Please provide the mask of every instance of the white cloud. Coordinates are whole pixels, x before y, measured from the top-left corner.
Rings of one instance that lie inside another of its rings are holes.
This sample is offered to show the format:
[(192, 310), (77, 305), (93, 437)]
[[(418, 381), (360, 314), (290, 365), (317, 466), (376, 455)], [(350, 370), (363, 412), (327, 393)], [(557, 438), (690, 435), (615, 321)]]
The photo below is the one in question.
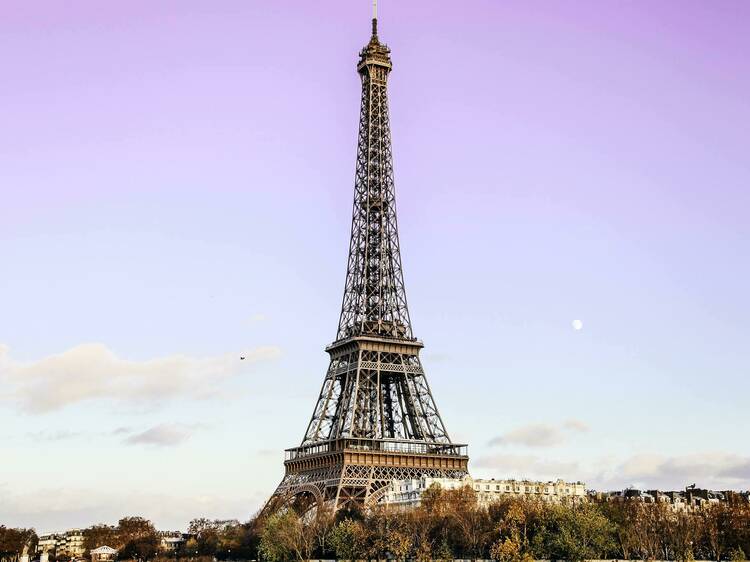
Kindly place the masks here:
[(494, 438), (488, 443), (491, 445), (521, 445), (529, 447), (548, 447), (561, 444), (566, 439), (564, 434), (559, 428), (544, 424), (531, 424), (510, 431), (500, 436)]
[(165, 447), (178, 445), (189, 439), (196, 428), (194, 425), (176, 424), (160, 424), (145, 431), (132, 435), (123, 441), (125, 444), (132, 445), (142, 444)]
[(567, 433), (574, 432), (585, 432), (589, 431), (589, 426), (580, 420), (574, 419), (568, 419), (559, 426), (548, 424), (530, 424), (509, 431), (502, 435), (495, 437), (489, 441), (489, 446), (506, 445), (519, 445), (529, 447), (550, 447), (559, 445), (565, 442), (568, 437)]
[(84, 432), (63, 430), (58, 430), (56, 431), (46, 431), (32, 432), (27, 434), (28, 438), (34, 441), (40, 441), (51, 442), (62, 441), (79, 438), (85, 436)]
[(564, 428), (572, 431), (581, 432), (587, 432), (591, 429), (586, 423), (580, 420), (576, 419), (568, 419), (563, 424)]
[(133, 433), (134, 429), (126, 427), (119, 427), (109, 431), (72, 431), (68, 430), (40, 431), (30, 432), (25, 434), (25, 438), (33, 441), (42, 442), (51, 442), (64, 441), (78, 439), (88, 439), (100, 437), (107, 437), (127, 435)]
[(497, 478), (532, 478), (544, 480), (551, 480), (559, 478), (576, 480), (580, 478), (581, 468), (577, 462), (553, 460), (532, 455), (522, 455), (503, 454), (481, 457), (471, 464), (482, 469), (492, 469), (492, 473), (488, 475)]
[(718, 473), (718, 476), (722, 478), (730, 478), (745, 481), (745, 487), (750, 488), (750, 459), (736, 459), (736, 461), (730, 463), (729, 465), (722, 467)]
[(655, 454), (640, 454), (634, 455), (597, 475), (593, 476), (592, 481), (605, 488), (619, 488), (631, 485), (642, 488), (669, 489), (680, 489), (695, 482), (698, 486), (720, 489), (745, 489), (750, 487), (750, 458), (721, 452), (704, 452), (677, 456), (667, 456)]
[(122, 359), (101, 343), (90, 343), (76, 346), (62, 353), (30, 362), (23, 362), (11, 359), (8, 346), (0, 345), (0, 384), (8, 388), (5, 398), (14, 402), (27, 412), (36, 413), (48, 412), (87, 400), (108, 399), (134, 404), (154, 404), (177, 398), (202, 398), (216, 394), (217, 383), (248, 371), (250, 364), (279, 357), (281, 352), (275, 347), (262, 347), (243, 354), (247, 358), (240, 363), (238, 354), (232, 353), (206, 358), (197, 358), (184, 355), (173, 355), (141, 361)]

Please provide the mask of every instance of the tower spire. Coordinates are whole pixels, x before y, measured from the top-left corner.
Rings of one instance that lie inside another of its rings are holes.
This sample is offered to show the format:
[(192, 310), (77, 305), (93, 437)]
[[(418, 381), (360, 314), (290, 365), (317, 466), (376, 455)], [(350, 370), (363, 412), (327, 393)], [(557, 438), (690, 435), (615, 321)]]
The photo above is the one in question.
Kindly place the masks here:
[(377, 30), (377, 0), (373, 0), (372, 9), (372, 41), (378, 41)]

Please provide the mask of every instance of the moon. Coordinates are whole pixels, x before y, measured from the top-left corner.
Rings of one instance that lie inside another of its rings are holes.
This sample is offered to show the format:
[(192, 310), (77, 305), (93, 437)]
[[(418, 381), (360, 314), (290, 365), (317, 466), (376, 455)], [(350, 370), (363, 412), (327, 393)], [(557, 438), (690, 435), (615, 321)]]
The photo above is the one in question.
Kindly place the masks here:
[(571, 324), (573, 328), (575, 331), (579, 331), (583, 328), (583, 324), (582, 320), (578, 319), (574, 319)]

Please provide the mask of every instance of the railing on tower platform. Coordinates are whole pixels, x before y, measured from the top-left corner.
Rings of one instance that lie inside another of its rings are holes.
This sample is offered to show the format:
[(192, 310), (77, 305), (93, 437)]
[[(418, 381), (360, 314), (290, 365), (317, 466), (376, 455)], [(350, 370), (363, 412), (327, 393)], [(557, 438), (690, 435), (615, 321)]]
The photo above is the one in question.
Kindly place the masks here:
[(400, 454), (432, 455), (454, 457), (468, 457), (468, 444), (440, 443), (410, 440), (376, 439), (354, 438), (344, 438), (335, 440), (309, 444), (285, 450), (285, 460), (293, 460), (304, 457), (335, 452), (350, 451), (382, 452)]

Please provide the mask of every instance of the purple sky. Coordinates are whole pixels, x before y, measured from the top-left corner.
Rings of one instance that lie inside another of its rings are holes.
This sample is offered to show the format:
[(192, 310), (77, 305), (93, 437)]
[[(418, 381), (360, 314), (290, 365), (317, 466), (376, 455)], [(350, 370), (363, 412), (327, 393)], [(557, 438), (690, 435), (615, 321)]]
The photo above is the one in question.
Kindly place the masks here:
[[(193, 516), (247, 518), (273, 489), (282, 474), (280, 450), (300, 441), (327, 365), (322, 348), (335, 337), (349, 232), (359, 94), (356, 55), (369, 38), (368, 0), (185, 2), (6, 2), (0, 20), (0, 423), (0, 523), (54, 530), (141, 513), (164, 527), (181, 528)], [(380, 37), (394, 50), (390, 94), (400, 226), (407, 289), (415, 333), (426, 342), (424, 364), (452, 438), (469, 442), (474, 475), (584, 479), (592, 487), (704, 485), (727, 488), (750, 488), (749, 414), (750, 142), (750, 3), (744, 1), (538, 2), (380, 0)]]

